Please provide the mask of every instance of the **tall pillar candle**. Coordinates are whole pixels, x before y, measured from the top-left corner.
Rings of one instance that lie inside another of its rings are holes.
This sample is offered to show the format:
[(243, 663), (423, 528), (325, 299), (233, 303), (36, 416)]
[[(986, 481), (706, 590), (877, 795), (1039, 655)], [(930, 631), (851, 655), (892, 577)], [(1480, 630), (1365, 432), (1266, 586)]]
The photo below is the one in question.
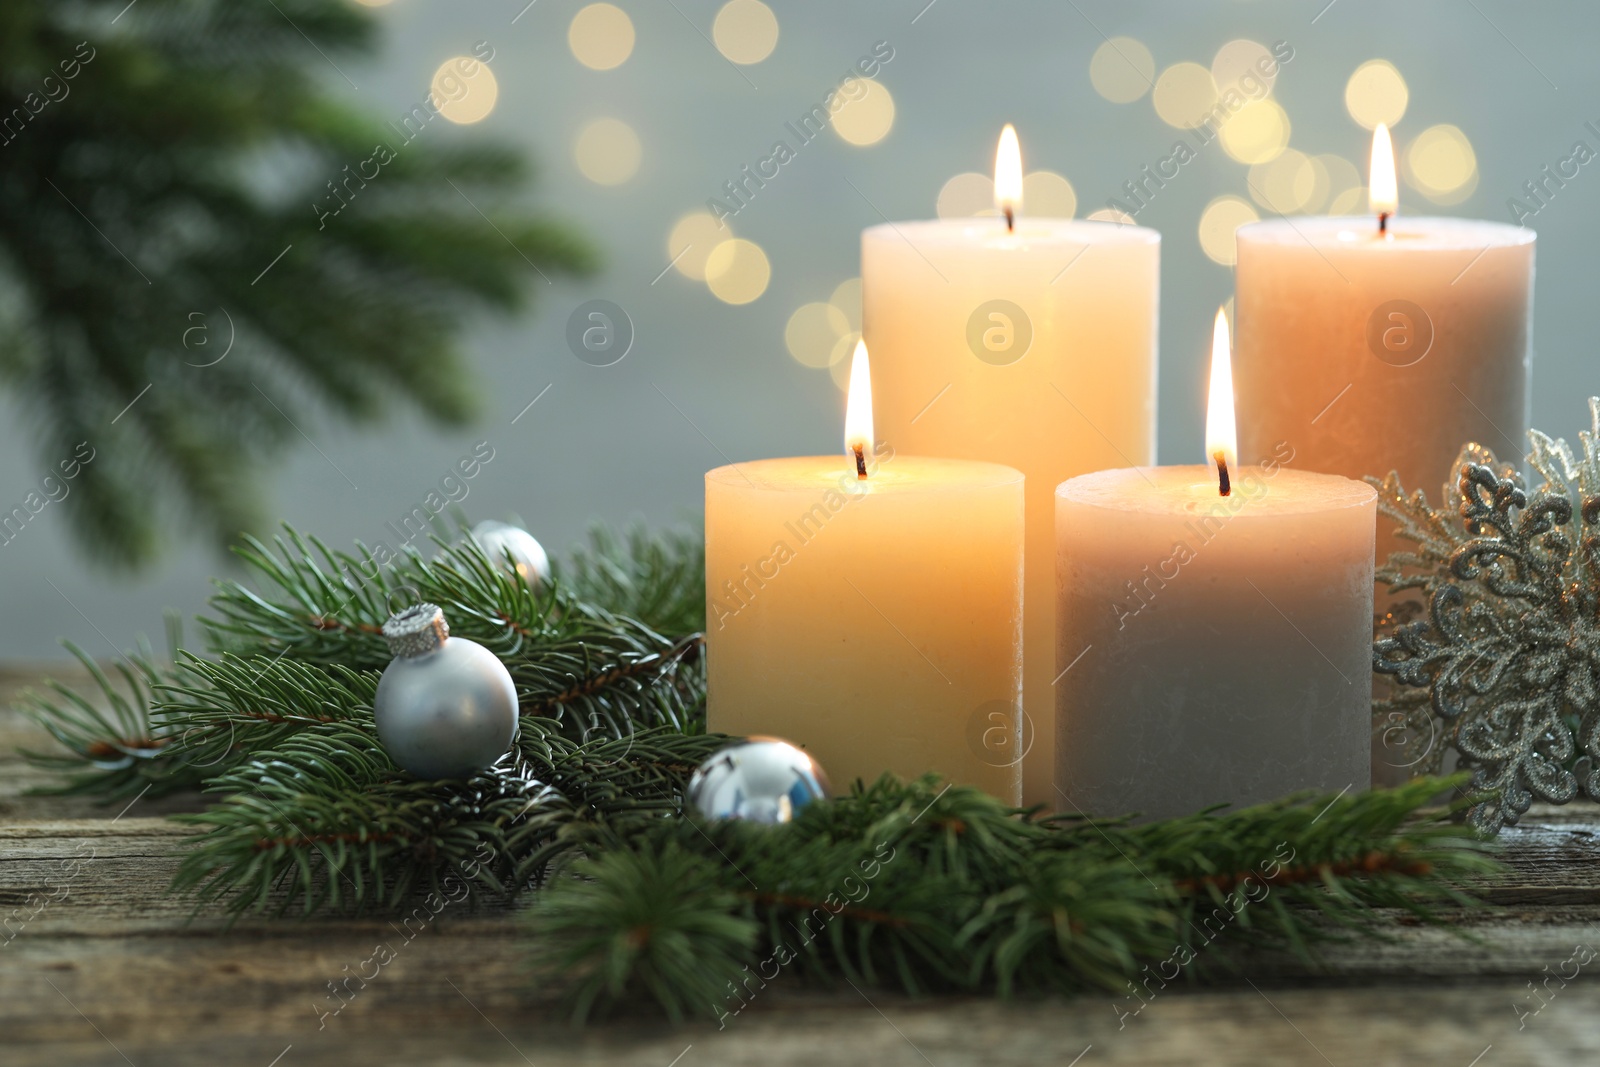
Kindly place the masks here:
[[(1381, 128), (1375, 140), (1372, 217), (1279, 219), (1251, 224), (1239, 229), (1236, 277), (1237, 322), (1236, 383), (1240, 409), (1251, 415), (1240, 427), (1240, 455), (1245, 464), (1267, 457), (1281, 441), (1295, 449), (1295, 467), (1359, 478), (1397, 471), (1407, 491), (1422, 489), (1434, 504), (1463, 444), (1476, 441), (1515, 463), (1526, 453), (1531, 365), (1531, 323), (1535, 233), (1525, 228), (1476, 220), (1394, 216), (1393, 169), (1387, 131)], [(1401, 546), (1386, 535), (1377, 544), (1381, 555)]]
[(779, 735), (812, 753), (841, 792), (858, 778), (870, 784), (887, 771), (909, 780), (931, 771), (1019, 804), (1022, 773), (1012, 758), (1021, 735), (1023, 475), (999, 464), (903, 455), (882, 447), (847, 456), (777, 459), (724, 466), (706, 474), (708, 726), (716, 732)]
[[(1283, 219), (1251, 224), (1237, 231), (1237, 395), (1253, 419), (1241, 427), (1241, 457), (1247, 462), (1264, 458), (1283, 442), (1294, 448), (1296, 467), (1357, 477), (1397, 472), (1407, 492), (1423, 490), (1434, 505), (1444, 502), (1444, 483), (1464, 443), (1477, 442), (1518, 463), (1528, 447), (1535, 232), (1524, 228), (1469, 219), (1401, 217), (1388, 131), (1380, 126), (1373, 140), (1370, 217)], [(1399, 784), (1427, 754), (1436, 740), (1384, 729), (1372, 739), (1373, 774), (1380, 784)], [(1415, 546), (1397, 538), (1386, 520), (1379, 529), (1374, 551), (1379, 559)], [(1395, 598), (1380, 590), (1378, 613), (1391, 611)], [(1374, 696), (1387, 695), (1387, 682), (1374, 680)]]
[(999, 217), (899, 223), (868, 228), (862, 242), (863, 322), (879, 385), (893, 400), (878, 407), (881, 436), (899, 450), (1003, 463), (1027, 476), (1024, 707), (1032, 730), (1023, 764), (1027, 803), (1054, 803), (1051, 787), (1054, 730), (1054, 486), (1070, 475), (1154, 461), (1159, 249), (1159, 234), (1143, 227), (1015, 215), (1012, 229)]

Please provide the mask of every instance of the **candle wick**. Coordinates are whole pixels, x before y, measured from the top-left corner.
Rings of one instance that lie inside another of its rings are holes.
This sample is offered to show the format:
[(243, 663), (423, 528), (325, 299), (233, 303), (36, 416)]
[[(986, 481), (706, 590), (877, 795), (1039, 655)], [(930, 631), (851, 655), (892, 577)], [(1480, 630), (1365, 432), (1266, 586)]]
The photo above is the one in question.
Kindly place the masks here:
[(1220, 450), (1212, 454), (1215, 461), (1219, 480), (1219, 495), (1224, 497), (1231, 496), (1231, 484), (1227, 466), (1225, 453)]
[(1003, 208), (1003, 212), (1006, 222), (1008, 232), (1014, 232), (1015, 210), (1013, 206), (1008, 205)]
[(856, 465), (858, 480), (865, 480), (868, 476), (864, 458), (864, 446), (857, 444), (853, 448)]
[(1390, 216), (1390, 212), (1380, 212), (1378, 216), (1378, 221), (1380, 234), (1387, 234), (1388, 221)]

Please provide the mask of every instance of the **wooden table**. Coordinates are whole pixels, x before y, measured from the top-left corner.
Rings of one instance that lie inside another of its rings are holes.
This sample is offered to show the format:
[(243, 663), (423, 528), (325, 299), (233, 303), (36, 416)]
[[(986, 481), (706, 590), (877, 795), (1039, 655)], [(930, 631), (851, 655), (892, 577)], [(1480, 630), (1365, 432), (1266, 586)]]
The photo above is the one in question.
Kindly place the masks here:
[[(635, 1064), (644, 1067), (850, 1063), (898, 1065), (1095, 1064), (1436, 1064), (1448, 1067), (1600, 1063), (1600, 956), (1565, 983), (1555, 976), (1580, 945), (1600, 949), (1600, 816), (1593, 806), (1538, 810), (1503, 839), (1512, 873), (1482, 890), (1500, 908), (1451, 917), (1482, 940), (1476, 944), (1441, 930), (1397, 925), (1392, 943), (1342, 946), (1326, 952), (1327, 972), (1314, 977), (1288, 958), (1250, 958), (1241, 980), (1163, 989), (1137, 1016), (1121, 1019), (1115, 999), (1102, 994), (1001, 1003), (975, 998), (925, 999), (769, 987), (721, 1029), (705, 1022), (674, 1029), (642, 1013), (578, 1031), (567, 1025), (554, 989), (524, 969), (524, 937), (513, 914), (445, 912), (336, 1015), (319, 1016), (330, 1004), (328, 984), (357, 971), (379, 941), (397, 941), (387, 921), (244, 921), (230, 930), (214, 915), (191, 916), (187, 903), (166, 893), (183, 830), (159, 817), (194, 800), (138, 801), (122, 812), (85, 801), (22, 795), (44, 779), (14, 754), (18, 745), (43, 747), (45, 737), (8, 708), (19, 683), (38, 671), (0, 671), (0, 928), (17, 934), (0, 948), (0, 1066), (98, 1064), (310, 1067), (323, 1064)], [(35, 914), (27, 900), (40, 891), (57, 898)], [(63, 859), (84, 859), (74, 878), (61, 880)]]

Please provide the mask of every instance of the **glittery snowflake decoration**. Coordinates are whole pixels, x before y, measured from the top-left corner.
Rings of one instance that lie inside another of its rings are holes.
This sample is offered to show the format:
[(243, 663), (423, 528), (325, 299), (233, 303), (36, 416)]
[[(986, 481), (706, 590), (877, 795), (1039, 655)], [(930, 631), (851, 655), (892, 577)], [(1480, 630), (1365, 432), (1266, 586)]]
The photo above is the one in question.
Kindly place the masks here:
[[(1399, 622), (1374, 642), (1374, 670), (1399, 684), (1392, 698), (1374, 703), (1375, 732), (1402, 726), (1446, 738), (1464, 768), (1474, 770), (1473, 788), (1487, 797), (1468, 810), (1468, 822), (1488, 835), (1517, 822), (1535, 798), (1565, 804), (1580, 793), (1600, 800), (1600, 560), (1600, 398), (1590, 398), (1591, 429), (1579, 434), (1581, 456), (1563, 441), (1532, 430), (1529, 463), (1543, 481), (1530, 496), (1517, 469), (1501, 463), (1482, 445), (1466, 445), (1445, 488), (1446, 507), (1431, 510), (1420, 490), (1407, 498), (1394, 473), (1379, 483), (1379, 508), (1398, 523), (1398, 535), (1419, 545), (1415, 551), (1395, 552), (1377, 573), (1397, 593), (1420, 591), (1427, 608), (1419, 620)], [(1445, 747), (1436, 745), (1416, 773), (1437, 772)]]

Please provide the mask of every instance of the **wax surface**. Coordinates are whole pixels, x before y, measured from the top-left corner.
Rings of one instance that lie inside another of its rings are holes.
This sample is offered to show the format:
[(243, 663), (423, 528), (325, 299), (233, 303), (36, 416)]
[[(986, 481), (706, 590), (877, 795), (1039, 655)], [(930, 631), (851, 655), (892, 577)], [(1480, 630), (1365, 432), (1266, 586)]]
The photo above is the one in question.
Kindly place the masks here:
[(1350, 479), (1283, 468), (1247, 468), (1235, 475), (1233, 496), (1220, 498), (1214, 467), (1195, 466), (1111, 470), (1068, 480), (1057, 491), (1059, 585), (1057, 806), (1108, 817), (1140, 811), (1147, 819), (1183, 815), (1215, 803), (1252, 804), (1304, 789), (1364, 789), (1369, 784), (1369, 695), (1375, 490)]
[(880, 456), (864, 483), (843, 456), (765, 460), (717, 468), (706, 475), (708, 725), (715, 732), (776, 735), (802, 746), (821, 762), (837, 792), (859, 778), (871, 783), (887, 770), (908, 779), (933, 771), (960, 783), (978, 786), (1013, 804), (1020, 799), (1023, 477), (1013, 469), (993, 464), (897, 455)]
[[(1146, 228), (1021, 216), (1012, 235), (997, 218), (898, 223), (865, 230), (862, 257), (864, 335), (873, 361), (878, 433), (900, 451), (998, 462), (1022, 470), (1028, 478), (1024, 705), (1035, 735), (1024, 765), (1026, 802), (1050, 802), (1054, 729), (1054, 487), (1069, 475), (1154, 461), (1159, 234)], [(1017, 352), (1018, 326), (995, 301), (1007, 301), (1022, 311), (1030, 338), (1025, 351)]]
[[(1534, 231), (1476, 220), (1399, 217), (1390, 221), (1392, 239), (1381, 239), (1371, 218), (1294, 218), (1250, 224), (1238, 230), (1236, 342), (1234, 365), (1242, 463), (1258, 462), (1284, 441), (1296, 451), (1295, 467), (1355, 477), (1398, 471), (1407, 490), (1423, 489), (1434, 504), (1463, 443), (1476, 442), (1517, 463), (1527, 450)], [(1384, 554), (1399, 546), (1385, 536), (1378, 543)]]

